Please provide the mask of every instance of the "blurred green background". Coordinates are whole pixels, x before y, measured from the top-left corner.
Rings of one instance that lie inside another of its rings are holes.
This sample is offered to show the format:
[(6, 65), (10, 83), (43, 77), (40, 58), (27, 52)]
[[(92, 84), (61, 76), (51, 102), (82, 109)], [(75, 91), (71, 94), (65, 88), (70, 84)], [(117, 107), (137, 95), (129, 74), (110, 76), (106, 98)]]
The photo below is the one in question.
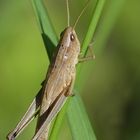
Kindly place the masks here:
[[(139, 65), (140, 57), (140, 7), (139, 9), (140, 1), (136, 0), (133, 1), (127, 0), (122, 7), (118, 9), (118, 14), (115, 21), (109, 31), (109, 36), (106, 36), (106, 40), (104, 43), (104, 49), (100, 55), (96, 54), (95, 50), (96, 60), (88, 62), (84, 64), (81, 74), (81, 78), (79, 90), (85, 104), (90, 120), (92, 124), (98, 140), (140, 140), (140, 93), (139, 95), (140, 87), (140, 63)], [(0, 140), (4, 140), (6, 135), (17, 123), (40, 88), (40, 84), (45, 77), (48, 65), (48, 59), (36, 19), (31, 2), (27, 0), (14, 1), (6, 0), (1, 0), (0, 3), (0, 109)], [(65, 1), (48, 0), (46, 3), (46, 7), (56, 31), (58, 37), (60, 33), (66, 26), (66, 10)], [(82, 41), (88, 25), (89, 18), (91, 5), (90, 5), (77, 26), (77, 34), (79, 35), (80, 41)], [(81, 0), (74, 1), (70, 0), (71, 19), (71, 23), (73, 23), (81, 10), (85, 1), (79, 1)], [(18, 139), (23, 140), (31, 138), (34, 132), (35, 120), (24, 132)], [(63, 128), (59, 138), (64, 140), (67, 135), (67, 139), (71, 139), (66, 119), (63, 126), (67, 132), (63, 133)], [(97, 38), (102, 28), (100, 26), (93, 40), (96, 48), (98, 42)], [(103, 13), (107, 11), (106, 7), (103, 12), (102, 19), (110, 19), (115, 17), (105, 17)], [(107, 29), (107, 24), (102, 25), (102, 20), (101, 20), (99, 25)], [(114, 1), (108, 0), (106, 6), (110, 5)]]

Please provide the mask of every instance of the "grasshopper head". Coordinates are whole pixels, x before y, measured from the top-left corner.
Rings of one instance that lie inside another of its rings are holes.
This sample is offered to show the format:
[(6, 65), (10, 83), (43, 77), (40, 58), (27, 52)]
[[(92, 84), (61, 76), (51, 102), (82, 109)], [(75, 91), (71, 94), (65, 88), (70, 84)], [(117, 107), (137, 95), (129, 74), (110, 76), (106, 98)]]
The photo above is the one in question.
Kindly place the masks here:
[(80, 47), (80, 43), (78, 39), (77, 35), (75, 31), (72, 27), (67, 27), (60, 35), (60, 41), (62, 45), (68, 48), (71, 47), (69, 48), (73, 48)]

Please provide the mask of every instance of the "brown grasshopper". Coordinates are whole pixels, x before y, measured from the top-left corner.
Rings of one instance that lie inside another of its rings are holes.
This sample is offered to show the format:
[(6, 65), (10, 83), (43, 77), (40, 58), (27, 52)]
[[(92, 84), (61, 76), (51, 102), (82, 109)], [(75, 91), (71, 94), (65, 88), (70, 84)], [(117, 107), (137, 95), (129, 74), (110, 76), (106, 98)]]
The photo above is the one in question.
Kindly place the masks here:
[(49, 127), (51, 122), (55, 117), (58, 113), (64, 104), (68, 97), (68, 96), (72, 95), (72, 91), (75, 79), (76, 73), (76, 65), (78, 62), (78, 57), (80, 53), (80, 43), (77, 37), (76, 33), (74, 29), (79, 19), (79, 18), (82, 14), (87, 6), (89, 1), (87, 3), (80, 15), (77, 19), (73, 27), (69, 27), (69, 13), (68, 0), (67, 1), (68, 25), (68, 27), (62, 32), (60, 36), (60, 40), (57, 47), (58, 48), (55, 54), (53, 59), (50, 64), (46, 77), (45, 81), (43, 82), (42, 87), (40, 91), (32, 102), (27, 111), (21, 120), (13, 131), (8, 134), (7, 139), (9, 140), (13, 140), (17, 138), (17, 137), (22, 131), (34, 118), (38, 113), (39, 116), (37, 124), (36, 132), (32, 140), (44, 140), (48, 139), (48, 135)]

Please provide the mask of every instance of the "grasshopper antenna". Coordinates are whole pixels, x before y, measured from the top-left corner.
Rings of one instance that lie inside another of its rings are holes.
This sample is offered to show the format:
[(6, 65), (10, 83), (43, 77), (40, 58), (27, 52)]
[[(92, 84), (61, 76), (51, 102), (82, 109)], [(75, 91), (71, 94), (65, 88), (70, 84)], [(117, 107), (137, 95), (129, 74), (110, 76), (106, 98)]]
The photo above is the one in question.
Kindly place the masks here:
[(86, 9), (88, 5), (90, 0), (88, 0), (85, 5), (83, 9), (77, 19), (74, 24), (73, 28), (74, 30), (80, 18)]
[(66, 0), (67, 13), (67, 24), (68, 28), (70, 25), (70, 18), (69, 5), (69, 0)]

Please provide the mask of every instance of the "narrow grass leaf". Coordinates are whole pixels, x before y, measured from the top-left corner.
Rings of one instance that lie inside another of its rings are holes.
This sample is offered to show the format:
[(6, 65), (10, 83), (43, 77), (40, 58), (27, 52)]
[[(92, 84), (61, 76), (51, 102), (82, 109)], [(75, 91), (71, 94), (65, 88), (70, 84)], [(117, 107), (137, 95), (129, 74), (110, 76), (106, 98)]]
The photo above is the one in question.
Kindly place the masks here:
[(70, 102), (68, 108), (67, 112), (69, 113), (68, 118), (72, 134), (72, 136), (73, 140), (96, 140), (96, 137), (93, 131), (92, 127), (88, 118), (87, 113), (85, 110), (84, 104), (83, 103), (79, 95), (77, 93)]
[(85, 57), (87, 49), (89, 45), (90, 44), (93, 37), (98, 23), (101, 15), (102, 13), (103, 8), (105, 3), (105, 0), (97, 0), (95, 8), (94, 7), (92, 14), (93, 12), (89, 25), (89, 27), (85, 36), (85, 38), (82, 45), (82, 52), (84, 55)]
[(58, 41), (58, 39), (55, 32), (53, 27), (51, 23), (51, 21), (47, 12), (47, 10), (46, 10), (44, 5), (45, 5), (42, 0), (32, 0), (32, 4), (35, 12), (36, 14), (37, 20), (39, 24), (40, 31), (44, 42), (45, 48), (46, 48), (49, 59), (50, 59), (50, 61), (52, 56)]

